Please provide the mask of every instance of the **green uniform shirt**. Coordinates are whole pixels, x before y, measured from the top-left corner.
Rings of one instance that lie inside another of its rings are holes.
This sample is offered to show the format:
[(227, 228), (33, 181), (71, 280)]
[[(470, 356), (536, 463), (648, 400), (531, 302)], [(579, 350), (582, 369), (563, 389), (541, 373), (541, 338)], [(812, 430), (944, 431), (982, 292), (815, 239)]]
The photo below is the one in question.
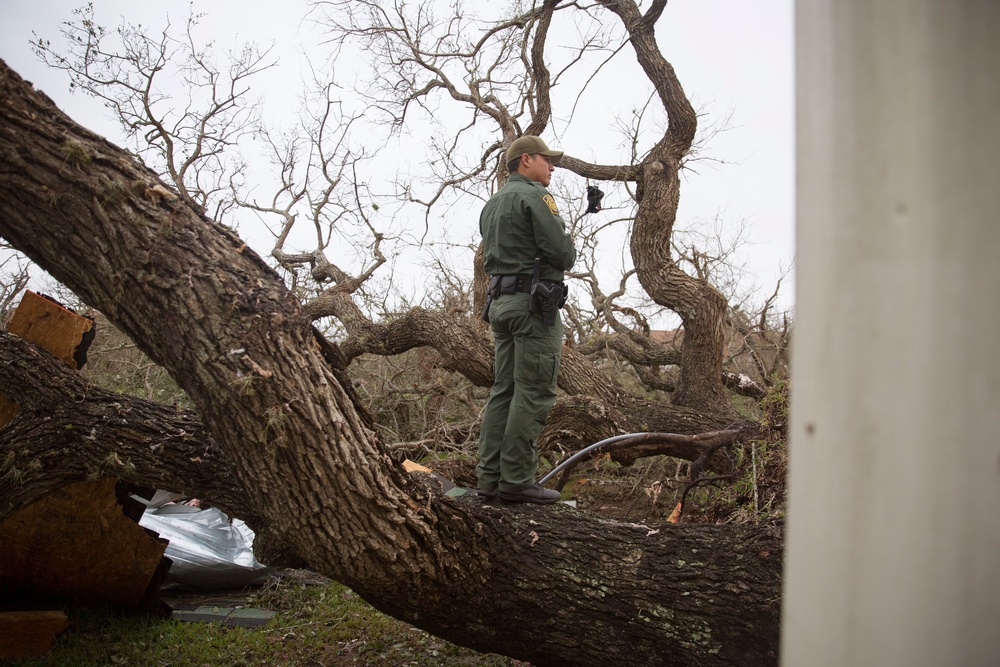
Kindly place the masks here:
[(576, 250), (557, 209), (556, 203), (543, 185), (517, 173), (511, 174), (507, 182), (485, 205), (480, 218), (480, 229), (484, 244), (485, 270), (489, 275), (520, 275), (529, 277), (533, 274), (535, 257), (542, 259), (540, 276), (542, 280), (562, 281), (566, 270), (571, 268), (576, 258)]

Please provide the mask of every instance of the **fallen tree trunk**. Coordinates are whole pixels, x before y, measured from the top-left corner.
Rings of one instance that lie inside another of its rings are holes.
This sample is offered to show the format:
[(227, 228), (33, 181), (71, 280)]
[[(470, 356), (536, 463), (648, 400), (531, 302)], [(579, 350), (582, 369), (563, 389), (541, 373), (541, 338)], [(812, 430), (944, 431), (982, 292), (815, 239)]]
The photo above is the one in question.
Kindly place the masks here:
[[(310, 322), (277, 275), (234, 234), (168, 194), (153, 173), (134, 162), (128, 154), (74, 124), (3, 63), (0, 74), (0, 234), (115, 323), (184, 387), (264, 523), (312, 567), (348, 585), (378, 608), (454, 642), (547, 665), (657, 664), (662, 665), (764, 665), (777, 663), (782, 534), (775, 528), (743, 526), (649, 526), (617, 523), (567, 508), (509, 508), (457, 501), (434, 494), (409, 480), (377, 441), (313, 338)], [(6, 453), (14, 466), (30, 466), (31, 449)]]
[(0, 477), (9, 482), (0, 488), (0, 517), (43, 496), (69, 482), (112, 476), (201, 498), (211, 498), (215, 505), (256, 527), (261, 525), (249, 495), (236, 479), (231, 461), (225, 457), (195, 412), (110, 392), (95, 386), (57, 358), (22, 338), (0, 331), (0, 393), (16, 397), (21, 408), (15, 418), (0, 432)]

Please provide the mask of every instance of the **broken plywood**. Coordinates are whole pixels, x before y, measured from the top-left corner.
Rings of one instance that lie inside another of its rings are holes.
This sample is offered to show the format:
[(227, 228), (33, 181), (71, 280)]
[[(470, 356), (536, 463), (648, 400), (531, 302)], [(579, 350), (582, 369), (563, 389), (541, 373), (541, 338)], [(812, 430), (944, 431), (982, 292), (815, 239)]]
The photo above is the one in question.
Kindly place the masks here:
[(26, 291), (13, 316), (8, 328), (8, 332), (37, 344), (61, 359), (73, 369), (78, 369), (82, 364), (77, 356), (77, 350), (87, 334), (93, 329), (93, 320), (79, 315), (50, 299), (30, 291)]
[(151, 536), (141, 527), (124, 515), (115, 495), (115, 478), (72, 483), (13, 513), (0, 524), (0, 591), (17, 591), (94, 601), (105, 601), (125, 607), (138, 607), (154, 578), (167, 544)]

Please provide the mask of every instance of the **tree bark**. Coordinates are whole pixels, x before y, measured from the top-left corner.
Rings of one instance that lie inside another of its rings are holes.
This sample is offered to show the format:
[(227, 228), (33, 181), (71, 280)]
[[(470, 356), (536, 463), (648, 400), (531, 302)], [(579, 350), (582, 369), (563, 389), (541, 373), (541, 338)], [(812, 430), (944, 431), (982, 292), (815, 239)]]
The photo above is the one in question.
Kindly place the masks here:
[(733, 409), (723, 382), (724, 322), (728, 307), (725, 297), (707, 282), (691, 276), (681, 270), (671, 255), (671, 238), (680, 196), (680, 168), (690, 149), (696, 133), (697, 117), (671, 65), (662, 55), (656, 42), (654, 27), (666, 2), (655, 2), (644, 17), (633, 0), (599, 0), (601, 4), (620, 18), (628, 33), (639, 64), (655, 87), (668, 118), (667, 132), (648, 154), (637, 171), (637, 210), (630, 243), (632, 256), (640, 283), (654, 301), (676, 312), (683, 320), (684, 336), (681, 346), (680, 377), (673, 399), (673, 403), (711, 413), (732, 413)]
[[(668, 665), (776, 664), (782, 539), (778, 529), (744, 526), (647, 526), (617, 523), (564, 507), (510, 508), (446, 499), (411, 481), (380, 446), (312, 335), (310, 321), (276, 274), (236, 236), (178, 198), (165, 195), (156, 176), (119, 149), (78, 127), (2, 62), (0, 72), (0, 234), (117, 325), (184, 387), (262, 521), (310, 566), (344, 583), (378, 608), (454, 642), (547, 665), (604, 665), (617, 662)], [(14, 467), (31, 463), (30, 444), (4, 454)]]
[(42, 348), (6, 332), (0, 333), (0, 393), (16, 397), (20, 409), (14, 419), (0, 431), (0, 451), (8, 455), (0, 465), (0, 473), (8, 482), (0, 491), (0, 515), (33, 501), (65, 483), (108, 476), (139, 480), (149, 485), (211, 500), (222, 509), (260, 525), (246, 490), (236, 481), (231, 462), (225, 458), (196, 413), (99, 389)]

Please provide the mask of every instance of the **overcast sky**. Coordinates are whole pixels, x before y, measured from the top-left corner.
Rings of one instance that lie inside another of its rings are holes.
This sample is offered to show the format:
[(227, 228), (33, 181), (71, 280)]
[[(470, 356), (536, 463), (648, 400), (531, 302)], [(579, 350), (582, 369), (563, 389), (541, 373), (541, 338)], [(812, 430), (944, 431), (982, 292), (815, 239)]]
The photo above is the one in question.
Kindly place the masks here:
[[(780, 267), (791, 266), (793, 258), (794, 169), (793, 0), (671, 0), (657, 28), (658, 42), (696, 108), (703, 114), (700, 123), (703, 128), (731, 115), (730, 128), (712, 139), (707, 153), (719, 162), (698, 162), (683, 183), (677, 228), (718, 217), (730, 229), (746, 222), (752, 244), (745, 248), (747, 267), (764, 291), (769, 292)], [(323, 36), (306, 17), (309, 8), (305, 0), (196, 0), (195, 9), (206, 14), (201, 27), (224, 49), (242, 42), (274, 43), (279, 66), (269, 73), (264, 89), (270, 114), (295, 113), (295, 101), (302, 89), (303, 53), (314, 53)], [(119, 129), (96, 101), (69, 93), (67, 77), (40, 64), (27, 46), (33, 32), (57, 44), (60, 24), (72, 18), (72, 10), (86, 4), (79, 0), (0, 0), (0, 58), (46, 93), (75, 120), (117, 142)], [(117, 25), (123, 15), (129, 22), (160, 27), (168, 10), (174, 23), (181, 26), (187, 14), (187, 3), (154, 3), (131, 0), (93, 0), (99, 23)], [(558, 146), (574, 156), (606, 164), (616, 163), (617, 155), (605, 155), (602, 144), (573, 131), (562, 138), (573, 144)], [(470, 238), (475, 232), (475, 215), (458, 223)], [(792, 280), (785, 281), (783, 305), (792, 305)], [(611, 98), (620, 80), (602, 84)], [(470, 0), (464, 6), (474, 8), (478, 2), (496, 3), (492, 0)], [(256, 247), (264, 255), (270, 248)]]

